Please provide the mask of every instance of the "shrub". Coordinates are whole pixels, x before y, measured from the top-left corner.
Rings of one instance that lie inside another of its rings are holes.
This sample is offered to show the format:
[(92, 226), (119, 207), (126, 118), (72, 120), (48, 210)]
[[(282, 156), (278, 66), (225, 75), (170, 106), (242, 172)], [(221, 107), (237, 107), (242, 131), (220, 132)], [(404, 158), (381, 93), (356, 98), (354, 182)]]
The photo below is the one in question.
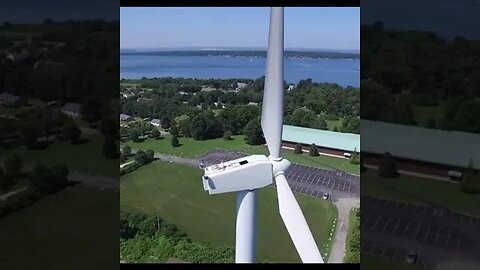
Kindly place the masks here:
[(395, 163), (393, 158), (389, 152), (386, 152), (383, 156), (380, 161), (379, 167), (379, 171), (378, 172), (380, 177), (394, 177), (398, 175), (398, 172), (397, 172)]
[(312, 143), (311, 147), (310, 145), (309, 154), (311, 156), (319, 156), (319, 154), (318, 149), (314, 143)]
[(172, 147), (176, 147), (180, 146), (179, 141), (177, 136), (173, 136), (171, 140), (171, 143)]
[(350, 163), (353, 164), (360, 164), (360, 155), (356, 150), (356, 148), (355, 148), (350, 158)]
[(223, 139), (226, 140), (232, 140), (231, 135), (232, 137), (232, 132), (231, 132), (227, 130), (227, 131), (224, 132)]
[(295, 148), (294, 153), (297, 154), (302, 154), (303, 152), (302, 148), (300, 143), (297, 143), (295, 146)]

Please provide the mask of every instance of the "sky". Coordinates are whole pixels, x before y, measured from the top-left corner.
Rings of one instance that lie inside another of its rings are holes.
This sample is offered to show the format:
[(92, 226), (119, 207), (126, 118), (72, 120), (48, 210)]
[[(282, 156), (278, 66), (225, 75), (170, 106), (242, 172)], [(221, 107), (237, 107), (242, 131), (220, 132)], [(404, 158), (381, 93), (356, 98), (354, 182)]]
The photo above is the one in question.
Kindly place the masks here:
[[(253, 48), (267, 48), (270, 7), (231, 7), (227, 8), (211, 7), (186, 8), (162, 7), (155, 8), (123, 7), (120, 11), (120, 43), (122, 49), (137, 48), (177, 48), (182, 47), (213, 48), (230, 47)], [(306, 8), (296, 7), (287, 7), (284, 14), (285, 40), (285, 48), (308, 49), (359, 50), (360, 36), (360, 8), (310, 7)]]
[(118, 20), (119, 14), (119, 0), (31, 0), (4, 0), (0, 2), (0, 23), (6, 22), (15, 23), (40, 23), (48, 18), (57, 21), (76, 20), (99, 19), (103, 19), (107, 21)]
[(460, 36), (470, 39), (480, 40), (480, 0), (391, 0), (387, 1), (383, 0), (371, 0), (362, 2), (361, 16), (362, 24), (370, 24), (376, 21), (383, 21), (385, 29), (408, 30), (433, 31), (444, 38), (451, 39)]

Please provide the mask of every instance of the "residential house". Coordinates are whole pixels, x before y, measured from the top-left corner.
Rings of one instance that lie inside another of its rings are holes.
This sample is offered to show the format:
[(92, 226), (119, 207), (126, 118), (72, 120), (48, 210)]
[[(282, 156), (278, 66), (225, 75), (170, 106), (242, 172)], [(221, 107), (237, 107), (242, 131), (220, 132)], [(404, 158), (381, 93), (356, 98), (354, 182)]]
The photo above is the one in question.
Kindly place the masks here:
[(123, 121), (130, 121), (134, 120), (134, 117), (131, 116), (126, 114), (120, 114), (120, 120)]
[(67, 103), (61, 108), (61, 112), (72, 118), (78, 118), (81, 114), (81, 105), (76, 103)]
[(0, 104), (11, 107), (18, 107), (23, 106), (27, 104), (26, 99), (19, 96), (13, 95), (5, 92), (1, 94), (0, 95)]
[(246, 87), (247, 85), (246, 83), (242, 83), (238, 82), (237, 84), (237, 88), (232, 91), (236, 93), (239, 91), (240, 91)]
[(152, 119), (150, 122), (150, 124), (156, 127), (159, 127), (161, 124), (161, 120), (159, 119)]

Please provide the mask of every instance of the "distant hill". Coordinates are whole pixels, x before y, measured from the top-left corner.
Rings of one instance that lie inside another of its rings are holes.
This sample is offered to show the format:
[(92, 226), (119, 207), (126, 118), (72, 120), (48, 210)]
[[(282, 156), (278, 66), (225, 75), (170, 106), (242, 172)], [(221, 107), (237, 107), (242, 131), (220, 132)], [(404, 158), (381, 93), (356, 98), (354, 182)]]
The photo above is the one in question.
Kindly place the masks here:
[[(152, 55), (175, 56), (219, 56), (242, 57), (266, 57), (266, 50), (187, 50), (165, 51), (137, 51), (133, 50), (123, 49), (120, 54), (137, 55)], [(320, 58), (343, 59), (359, 59), (359, 53), (338, 52), (328, 51), (298, 51), (287, 50), (285, 53), (285, 57), (290, 58)]]

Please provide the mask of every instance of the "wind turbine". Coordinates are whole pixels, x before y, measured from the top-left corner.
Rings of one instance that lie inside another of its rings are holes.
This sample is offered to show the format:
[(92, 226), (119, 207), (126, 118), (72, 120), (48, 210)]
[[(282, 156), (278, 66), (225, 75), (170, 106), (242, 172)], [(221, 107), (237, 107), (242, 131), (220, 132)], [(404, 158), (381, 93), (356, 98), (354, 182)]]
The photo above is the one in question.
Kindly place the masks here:
[(280, 156), (283, 124), (283, 100), (284, 92), (283, 67), (284, 45), (284, 12), (283, 7), (272, 7), (271, 11), (266, 74), (262, 110), (261, 125), (270, 155), (253, 155), (222, 163), (222, 166), (216, 165), (204, 167), (203, 185), (205, 190), (212, 194), (217, 194), (231, 192), (238, 192), (237, 203), (236, 238), (236, 263), (255, 263), (255, 256), (257, 195), (256, 190), (272, 184), (275, 179), (278, 198), (280, 215), (303, 263), (324, 263), (321, 255), (303, 214), (290, 188), (284, 175), (285, 170), (290, 166), (290, 162)]

